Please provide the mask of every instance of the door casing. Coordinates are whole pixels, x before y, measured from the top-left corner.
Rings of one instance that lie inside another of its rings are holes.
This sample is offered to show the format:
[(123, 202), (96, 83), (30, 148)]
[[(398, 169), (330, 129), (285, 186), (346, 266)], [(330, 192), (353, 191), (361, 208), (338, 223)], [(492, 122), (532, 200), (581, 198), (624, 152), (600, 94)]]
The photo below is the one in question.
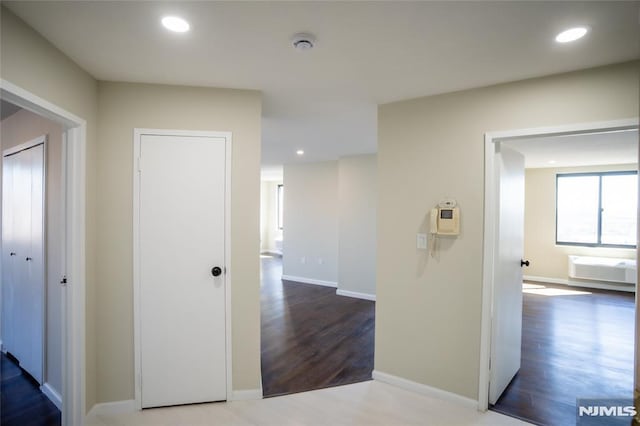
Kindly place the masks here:
[[(483, 412), (488, 409), (489, 401), (489, 386), (491, 351), (492, 308), (495, 296), (494, 291), (494, 267), (497, 260), (496, 254), (496, 236), (498, 205), (498, 184), (495, 173), (497, 165), (495, 143), (512, 139), (575, 134), (621, 130), (638, 129), (638, 117), (618, 120), (573, 124), (549, 127), (532, 128), (490, 132), (485, 133), (484, 143), (485, 147), (484, 226), (482, 304), (479, 377), (478, 402), (478, 409)], [(638, 359), (638, 346), (636, 341), (636, 363)], [(636, 292), (636, 307), (637, 303), (638, 292)], [(638, 260), (638, 252), (635, 259)]]
[[(164, 129), (151, 129), (135, 128), (133, 138), (133, 176), (137, 176), (139, 165), (140, 150), (142, 135), (212, 137), (225, 138), (226, 142), (225, 157), (225, 224), (224, 228), (226, 269), (225, 276), (226, 280), (225, 303), (225, 318), (226, 368), (227, 400), (231, 399), (232, 391), (232, 352), (231, 329), (231, 300), (232, 284), (231, 267), (231, 184), (232, 132), (176, 130)], [(141, 344), (140, 307), (141, 287), (139, 260), (140, 252), (139, 229), (140, 214), (138, 201), (140, 194), (140, 184), (139, 179), (133, 178), (133, 263), (134, 317), (134, 372), (135, 394), (135, 406), (137, 410), (142, 410), (141, 377)]]

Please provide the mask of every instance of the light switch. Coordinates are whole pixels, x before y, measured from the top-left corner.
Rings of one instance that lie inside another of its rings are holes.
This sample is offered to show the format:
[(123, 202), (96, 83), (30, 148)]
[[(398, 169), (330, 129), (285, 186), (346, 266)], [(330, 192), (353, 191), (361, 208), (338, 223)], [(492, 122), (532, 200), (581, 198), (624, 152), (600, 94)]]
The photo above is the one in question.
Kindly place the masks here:
[(416, 237), (416, 245), (417, 249), (426, 250), (427, 248), (427, 234), (422, 233), (418, 233)]

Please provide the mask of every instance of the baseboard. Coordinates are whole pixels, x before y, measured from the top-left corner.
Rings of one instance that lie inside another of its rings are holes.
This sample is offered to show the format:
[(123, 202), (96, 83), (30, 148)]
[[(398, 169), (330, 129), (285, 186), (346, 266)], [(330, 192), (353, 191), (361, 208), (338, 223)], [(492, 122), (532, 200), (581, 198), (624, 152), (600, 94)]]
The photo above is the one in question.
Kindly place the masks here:
[(262, 389), (252, 389), (248, 390), (236, 390), (232, 391), (232, 394), (230, 400), (234, 401), (243, 400), (259, 400), (263, 398)]
[(544, 283), (557, 284), (569, 286), (607, 290), (630, 292), (635, 292), (635, 284), (617, 284), (601, 281), (589, 281), (565, 279), (547, 277), (531, 276), (525, 275), (522, 280)]
[(347, 290), (337, 289), (336, 292), (337, 295), (342, 296), (362, 299), (372, 301), (376, 301), (376, 295), (374, 294), (363, 293), (350, 291)]
[(309, 278), (296, 276), (286, 275), (282, 275), (282, 280), (292, 281), (301, 283), (318, 285), (330, 287), (337, 288), (338, 284), (337, 282), (328, 281)]
[(282, 258), (282, 252), (281, 252), (274, 250), (265, 250), (261, 252), (261, 254), (273, 256)]
[(385, 383), (413, 392), (439, 399), (456, 403), (472, 409), (478, 409), (478, 401), (453, 393), (429, 386), (396, 376), (378, 371), (374, 370), (372, 374), (373, 379)]
[(62, 412), (62, 396), (48, 383), (46, 383), (40, 387), (41, 390), (58, 409)]
[(95, 404), (91, 409), (87, 415), (87, 417), (95, 416), (100, 415), (111, 415), (118, 414), (131, 413), (136, 411), (136, 405), (135, 400), (124, 400), (122, 401), (118, 401), (102, 403)]

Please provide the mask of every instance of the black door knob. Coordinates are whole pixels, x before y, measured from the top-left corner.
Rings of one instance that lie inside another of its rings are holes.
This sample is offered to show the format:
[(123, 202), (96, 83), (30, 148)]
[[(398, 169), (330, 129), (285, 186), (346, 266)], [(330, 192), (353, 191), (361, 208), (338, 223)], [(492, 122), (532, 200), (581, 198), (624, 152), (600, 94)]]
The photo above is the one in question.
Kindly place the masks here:
[(10, 252), (10, 256), (16, 256), (16, 253), (14, 252)]
[(26, 257), (25, 260), (27, 261), (31, 261), (34, 260), (30, 257)]
[(222, 271), (222, 269), (221, 268), (216, 266), (212, 268), (211, 273), (214, 277), (221, 275)]
[(521, 267), (523, 266), (527, 266), (527, 268), (530, 264), (530, 263), (527, 259), (526, 261), (521, 259)]

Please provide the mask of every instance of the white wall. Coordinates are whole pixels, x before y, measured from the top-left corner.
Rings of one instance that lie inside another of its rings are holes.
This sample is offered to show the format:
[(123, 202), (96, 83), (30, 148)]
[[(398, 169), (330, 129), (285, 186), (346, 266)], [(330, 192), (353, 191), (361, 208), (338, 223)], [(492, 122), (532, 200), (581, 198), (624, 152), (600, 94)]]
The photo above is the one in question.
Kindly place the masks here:
[(531, 262), (529, 267), (524, 270), (525, 274), (529, 276), (566, 280), (568, 276), (568, 255), (577, 255), (628, 258), (635, 259), (636, 255), (635, 249), (555, 245), (556, 215), (556, 174), (563, 173), (596, 172), (628, 170), (637, 170), (637, 164), (620, 165), (583, 167), (527, 169), (525, 175), (525, 221), (524, 252), (525, 258)]
[(339, 261), (338, 266), (339, 272), (338, 289), (345, 291), (359, 293), (374, 297), (376, 292), (376, 266), (377, 174), (377, 155), (360, 155), (339, 158), (339, 242), (338, 246), (339, 254)]
[[(381, 105), (378, 112), (378, 242), (375, 365), (376, 370), (474, 399), (478, 397), (483, 249), (484, 165), (484, 136), (486, 132), (638, 117), (638, 79), (640, 62), (622, 64)], [(458, 199), (461, 210), (461, 232), (458, 238), (441, 242), (438, 259), (430, 258), (427, 251), (416, 251), (416, 232), (428, 232), (428, 211), (446, 196)]]
[(283, 231), (278, 228), (278, 200), (277, 195), (278, 185), (282, 184), (282, 181), (261, 181), (261, 244), (261, 252), (276, 253), (276, 248), (275, 241), (278, 237), (282, 238)]
[[(2, 121), (0, 125), (0, 150), (4, 150), (47, 134), (46, 161), (46, 229), (46, 317), (46, 345), (44, 382), (49, 384), (58, 394), (62, 394), (62, 300), (63, 290), (59, 283), (63, 274), (62, 253), (63, 225), (62, 182), (62, 126), (49, 120), (43, 118), (26, 110), (21, 110)], [(0, 178), (2, 174), (0, 166)]]
[(322, 281), (335, 286), (338, 280), (338, 161), (323, 162), (289, 165), (284, 165), (284, 185), (286, 193), (284, 199), (283, 260), (283, 275)]

